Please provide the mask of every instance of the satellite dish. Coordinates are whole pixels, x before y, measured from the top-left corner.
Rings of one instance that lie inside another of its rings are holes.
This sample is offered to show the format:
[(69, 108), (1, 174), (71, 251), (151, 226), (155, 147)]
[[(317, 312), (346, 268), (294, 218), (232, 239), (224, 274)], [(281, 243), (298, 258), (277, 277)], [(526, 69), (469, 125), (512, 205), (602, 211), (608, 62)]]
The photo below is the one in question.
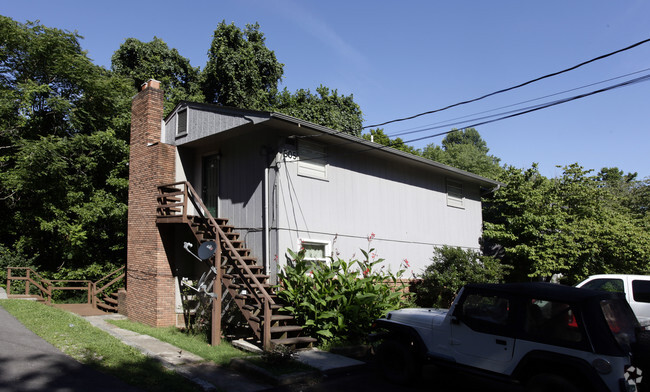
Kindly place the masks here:
[(201, 260), (205, 261), (211, 258), (214, 254), (216, 252), (217, 246), (216, 242), (212, 241), (208, 241), (201, 244), (198, 250), (198, 255)]

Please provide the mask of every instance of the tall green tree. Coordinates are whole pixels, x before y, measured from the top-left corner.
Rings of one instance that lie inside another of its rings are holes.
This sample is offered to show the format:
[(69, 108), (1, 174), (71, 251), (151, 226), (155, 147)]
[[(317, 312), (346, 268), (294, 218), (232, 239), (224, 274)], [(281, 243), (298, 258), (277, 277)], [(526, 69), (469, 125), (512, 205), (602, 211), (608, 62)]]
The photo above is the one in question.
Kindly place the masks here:
[(272, 109), (279, 112), (324, 126), (358, 136), (360, 136), (363, 118), (359, 105), (355, 103), (352, 96), (339, 95), (337, 90), (332, 91), (328, 88), (321, 85), (316, 90), (317, 94), (313, 94), (310, 90), (301, 89), (292, 94), (285, 88), (278, 96), (276, 103)]
[(396, 149), (402, 151), (410, 153), (414, 155), (420, 155), (420, 151), (412, 146), (408, 145), (399, 137), (392, 139), (386, 134), (382, 128), (375, 129), (370, 129), (368, 134), (362, 134), (362, 138), (366, 140), (371, 140), (376, 143)]
[(278, 84), (282, 77), (284, 64), (278, 62), (274, 52), (266, 47), (264, 35), (260, 30), (259, 24), (248, 24), (243, 31), (232, 23), (228, 25), (223, 20), (214, 32), (212, 44), (208, 52), (208, 60), (203, 72), (203, 93), (208, 102), (218, 103), (227, 106), (258, 110), (268, 110), (273, 106), (278, 90)]
[(165, 42), (155, 36), (151, 42), (143, 42), (134, 38), (128, 38), (114, 53), (112, 57), (112, 70), (117, 74), (126, 76), (132, 80), (135, 91), (139, 91), (142, 84), (152, 78), (161, 82), (161, 87), (165, 93), (165, 113), (169, 112), (179, 101), (184, 100), (195, 102), (205, 102), (200, 83), (200, 71), (198, 67), (192, 67), (188, 59), (180, 55), (176, 48), (169, 48)]
[(131, 90), (128, 80), (92, 63), (80, 46), (78, 34), (44, 26), (37, 22), (20, 23), (0, 15), (0, 141), (0, 207), (4, 211), (0, 218), (0, 234), (4, 254), (38, 256), (29, 262), (50, 270), (63, 264), (86, 265), (93, 261), (114, 263), (124, 259), (123, 237), (126, 231), (127, 146)]
[(650, 235), (644, 222), (633, 215), (624, 205), (626, 200), (600, 176), (592, 174), (577, 164), (565, 166), (562, 177), (549, 179), (541, 175), (534, 164), (531, 169), (525, 170), (508, 167), (500, 180), (508, 184), (484, 200), (484, 239), (487, 244), (503, 246), (504, 252), (503, 262), (513, 266), (512, 280), (546, 279), (556, 273), (565, 274), (567, 283), (574, 283), (589, 275), (600, 273), (649, 273), (648, 261), (650, 257)]
[(422, 156), (429, 159), (476, 174), (491, 178), (497, 178), (502, 171), (500, 164), (500, 158), (488, 154), (489, 150), (486, 143), (481, 137), (478, 131), (474, 127), (461, 130), (454, 130), (445, 136), (440, 146), (431, 143), (422, 150)]

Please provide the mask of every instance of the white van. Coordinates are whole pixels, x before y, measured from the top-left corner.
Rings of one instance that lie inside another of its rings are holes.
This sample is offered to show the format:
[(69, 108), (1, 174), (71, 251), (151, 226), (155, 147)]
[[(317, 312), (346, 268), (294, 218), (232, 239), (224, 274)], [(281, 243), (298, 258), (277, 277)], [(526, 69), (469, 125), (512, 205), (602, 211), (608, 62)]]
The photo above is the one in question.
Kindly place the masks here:
[(605, 291), (623, 293), (629, 303), (641, 325), (647, 326), (650, 325), (650, 276), (640, 275), (610, 274), (603, 274), (601, 275), (594, 275), (577, 284), (576, 287)]

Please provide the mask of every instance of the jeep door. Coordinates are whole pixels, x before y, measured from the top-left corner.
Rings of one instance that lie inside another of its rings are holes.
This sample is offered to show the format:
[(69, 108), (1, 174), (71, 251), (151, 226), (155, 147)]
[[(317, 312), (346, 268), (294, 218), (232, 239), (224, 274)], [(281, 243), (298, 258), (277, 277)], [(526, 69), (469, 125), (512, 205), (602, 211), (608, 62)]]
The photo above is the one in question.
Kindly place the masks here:
[(503, 372), (512, 359), (515, 341), (513, 324), (515, 320), (512, 298), (507, 295), (499, 293), (472, 291), (466, 291), (454, 310), (451, 326), (451, 350), (458, 363), (496, 372)]

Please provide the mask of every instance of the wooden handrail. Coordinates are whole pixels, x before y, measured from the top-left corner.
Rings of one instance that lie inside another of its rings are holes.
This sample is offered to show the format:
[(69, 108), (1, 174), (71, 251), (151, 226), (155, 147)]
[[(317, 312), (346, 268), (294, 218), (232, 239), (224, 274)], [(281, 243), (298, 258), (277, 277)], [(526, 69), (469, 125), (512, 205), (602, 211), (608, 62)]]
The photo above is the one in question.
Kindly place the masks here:
[[(35, 271), (28, 267), (8, 267), (7, 280), (7, 294), (11, 296), (11, 281), (25, 281), (25, 295), (29, 295), (29, 285), (30, 283), (37, 287), (41, 292), (46, 295), (44, 299), (43, 295), (38, 295), (38, 297), (45, 300), (47, 304), (51, 304), (52, 286), (49, 280), (45, 279)], [(26, 276), (12, 276), (12, 270), (23, 270), (26, 272)], [(33, 279), (32, 276), (37, 276), (40, 282)]]
[[(275, 302), (242, 258), (237, 250), (206, 207), (196, 191), (188, 181), (182, 181), (159, 186), (159, 199), (165, 199), (165, 193), (162, 188), (169, 188), (174, 189), (178, 187), (182, 187), (182, 193), (183, 198), (182, 202), (176, 202), (168, 204), (159, 204), (159, 208), (163, 208), (181, 207), (182, 210), (180, 214), (183, 221), (188, 221), (187, 202), (189, 199), (197, 213), (201, 218), (209, 220), (209, 226), (212, 230), (217, 244), (217, 254), (221, 254), (221, 240), (241, 270), (243, 270), (252, 283), (247, 279), (242, 280), (263, 312), (265, 322), (263, 325), (263, 343), (266, 348), (270, 348), (271, 326), (271, 307)], [(172, 194), (175, 196), (182, 195), (178, 190)]]

